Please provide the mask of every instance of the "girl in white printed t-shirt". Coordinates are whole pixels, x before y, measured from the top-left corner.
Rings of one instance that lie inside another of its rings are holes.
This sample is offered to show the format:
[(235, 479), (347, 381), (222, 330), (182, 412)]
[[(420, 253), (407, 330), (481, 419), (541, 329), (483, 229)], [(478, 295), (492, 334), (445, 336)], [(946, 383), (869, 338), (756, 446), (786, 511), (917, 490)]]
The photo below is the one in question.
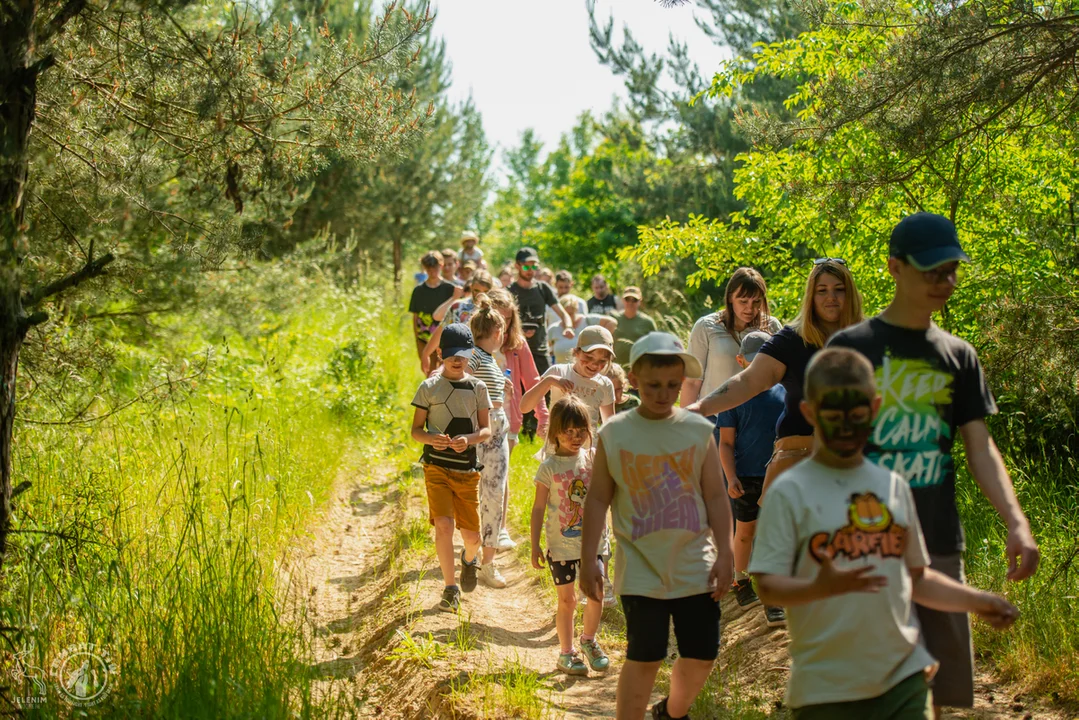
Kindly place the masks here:
[(551, 366), (534, 387), (524, 394), (521, 401), (521, 412), (530, 412), (550, 390), (552, 406), (565, 394), (571, 394), (579, 399), (588, 407), (592, 430), (595, 431), (601, 421), (606, 422), (614, 413), (614, 385), (604, 374), (614, 358), (613, 338), (610, 332), (601, 326), (590, 326), (582, 329), (577, 338), (577, 343), (573, 353), (573, 363), (562, 363)]

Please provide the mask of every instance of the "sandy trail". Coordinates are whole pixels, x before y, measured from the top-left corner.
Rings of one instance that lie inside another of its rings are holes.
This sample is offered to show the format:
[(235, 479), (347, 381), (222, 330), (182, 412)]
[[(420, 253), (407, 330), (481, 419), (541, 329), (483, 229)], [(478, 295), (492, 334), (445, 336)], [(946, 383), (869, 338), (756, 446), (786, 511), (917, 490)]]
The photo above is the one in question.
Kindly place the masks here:
[[(572, 679), (553, 671), (557, 650), (553, 600), (513, 552), (498, 554), (496, 561), (510, 586), (496, 591), (482, 586), (463, 596), (461, 616), (440, 612), (437, 608), (443, 583), (430, 542), (424, 541), (425, 506), (421, 479), (411, 481), (388, 470), (352, 463), (353, 472), (341, 474), (331, 503), (290, 564), (294, 598), (309, 620), (319, 692), (339, 694), (357, 717), (404, 718), (490, 718), (494, 717), (613, 718), (617, 677), (625, 651), (616, 641), (604, 644), (613, 664), (608, 674)], [(723, 603), (723, 649), (710, 691), (717, 695), (713, 717), (789, 717), (781, 703), (788, 670), (787, 631), (766, 628), (760, 607), (742, 611), (729, 596)], [(984, 674), (978, 680), (976, 709), (945, 716), (972, 720), (1039, 718), (1062, 720), (1068, 715), (1039, 708)], [(507, 684), (522, 668), (538, 676), (539, 709), (508, 711), (486, 702), (476, 688)], [(399, 649), (410, 639), (421, 646), (442, 648), (431, 655)], [(607, 610), (604, 624), (621, 624), (620, 612)]]

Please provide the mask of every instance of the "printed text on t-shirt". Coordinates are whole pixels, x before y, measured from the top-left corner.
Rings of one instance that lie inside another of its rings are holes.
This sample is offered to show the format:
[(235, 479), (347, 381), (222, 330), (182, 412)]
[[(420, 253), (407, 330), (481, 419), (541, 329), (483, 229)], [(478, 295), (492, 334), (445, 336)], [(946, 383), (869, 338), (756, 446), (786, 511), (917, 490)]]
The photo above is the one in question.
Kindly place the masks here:
[(693, 474), (696, 446), (673, 454), (661, 455), (638, 455), (625, 450), (620, 451), (622, 476), (630, 494), (634, 509), (631, 537), (635, 540), (657, 531), (671, 529), (701, 532), (701, 522), (690, 480)]

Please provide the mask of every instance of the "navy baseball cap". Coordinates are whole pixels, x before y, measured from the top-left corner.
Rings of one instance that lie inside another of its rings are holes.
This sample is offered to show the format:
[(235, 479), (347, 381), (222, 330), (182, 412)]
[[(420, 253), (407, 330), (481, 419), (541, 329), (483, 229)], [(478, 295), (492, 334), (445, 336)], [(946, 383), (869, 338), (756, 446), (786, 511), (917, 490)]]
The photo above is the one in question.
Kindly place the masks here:
[(970, 262), (970, 258), (961, 248), (955, 226), (948, 218), (933, 213), (919, 212), (904, 218), (896, 225), (891, 234), (889, 246), (889, 256), (907, 259), (918, 270), (929, 270), (948, 262), (957, 261)]
[(538, 261), (539, 259), (537, 251), (530, 247), (522, 247), (516, 254), (515, 259), (517, 263), (523, 264)]
[(453, 323), (443, 329), (440, 339), (440, 348), (443, 358), (456, 357), (470, 358), (474, 348), (473, 336), (469, 326), (462, 323)]

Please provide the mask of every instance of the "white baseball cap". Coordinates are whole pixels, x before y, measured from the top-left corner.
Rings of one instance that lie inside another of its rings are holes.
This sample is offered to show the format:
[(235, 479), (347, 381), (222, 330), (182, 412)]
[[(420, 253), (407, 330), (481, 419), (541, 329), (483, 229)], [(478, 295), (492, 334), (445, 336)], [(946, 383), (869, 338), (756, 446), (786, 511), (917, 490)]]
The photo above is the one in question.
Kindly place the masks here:
[(686, 350), (682, 342), (674, 335), (664, 332), (650, 332), (636, 341), (631, 348), (629, 364), (631, 368), (643, 355), (676, 355), (682, 358), (685, 365), (685, 376), (691, 378), (701, 378), (703, 373), (700, 361)]

